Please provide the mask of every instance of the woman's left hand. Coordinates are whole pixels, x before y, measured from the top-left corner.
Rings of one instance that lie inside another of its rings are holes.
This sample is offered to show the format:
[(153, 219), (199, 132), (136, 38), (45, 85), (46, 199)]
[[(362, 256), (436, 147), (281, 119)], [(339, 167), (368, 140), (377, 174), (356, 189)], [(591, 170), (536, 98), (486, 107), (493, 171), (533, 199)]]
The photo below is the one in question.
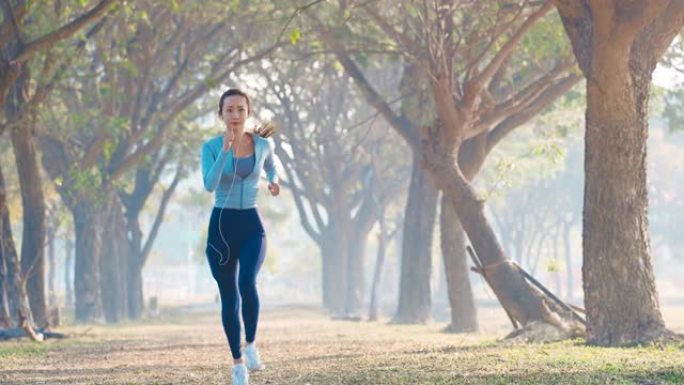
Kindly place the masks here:
[(274, 183), (269, 183), (268, 188), (271, 193), (272, 197), (273, 195), (274, 197), (279, 195), (280, 187), (278, 183), (276, 182), (272, 182)]

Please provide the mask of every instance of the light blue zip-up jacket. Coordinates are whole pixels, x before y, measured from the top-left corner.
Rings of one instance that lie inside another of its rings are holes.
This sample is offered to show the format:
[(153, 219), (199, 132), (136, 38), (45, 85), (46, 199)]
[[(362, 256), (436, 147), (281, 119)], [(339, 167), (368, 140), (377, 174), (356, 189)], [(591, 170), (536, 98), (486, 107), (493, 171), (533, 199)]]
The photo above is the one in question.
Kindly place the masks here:
[(205, 189), (210, 192), (215, 192), (215, 207), (238, 209), (244, 209), (256, 207), (256, 198), (258, 190), (258, 185), (262, 169), (266, 171), (268, 182), (278, 182), (275, 166), (273, 149), (269, 141), (257, 135), (252, 134), (255, 150), (255, 161), (254, 168), (250, 174), (243, 178), (235, 173), (233, 162), (234, 158), (232, 149), (227, 152), (223, 152), (223, 135), (211, 138), (203, 143), (201, 151), (201, 161), (203, 180)]

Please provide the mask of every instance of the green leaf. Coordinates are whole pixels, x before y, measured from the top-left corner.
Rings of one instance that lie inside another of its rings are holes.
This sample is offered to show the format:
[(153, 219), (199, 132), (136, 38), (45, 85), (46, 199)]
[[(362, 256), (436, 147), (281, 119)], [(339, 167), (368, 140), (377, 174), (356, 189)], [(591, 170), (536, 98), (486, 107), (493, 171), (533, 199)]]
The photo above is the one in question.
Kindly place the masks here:
[(300, 40), (301, 36), (301, 32), (299, 28), (295, 27), (290, 32), (290, 36), (289, 34), (291, 44), (294, 45)]

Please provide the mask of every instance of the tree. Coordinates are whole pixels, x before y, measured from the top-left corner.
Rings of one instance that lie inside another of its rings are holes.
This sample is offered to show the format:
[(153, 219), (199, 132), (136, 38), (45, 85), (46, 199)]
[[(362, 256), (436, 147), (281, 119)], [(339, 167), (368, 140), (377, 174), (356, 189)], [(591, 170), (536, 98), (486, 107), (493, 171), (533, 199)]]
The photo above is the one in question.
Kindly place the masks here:
[[(44, 248), (46, 232), (45, 227), (45, 201), (35, 140), (32, 132), (35, 121), (35, 111), (49, 90), (45, 83), (51, 83), (46, 79), (40, 79), (32, 94), (29, 60), (37, 56), (40, 52), (51, 51), (45, 58), (41, 75), (49, 77), (56, 60), (50, 48), (59, 42), (71, 37), (90, 23), (101, 18), (116, 1), (110, 0), (102, 0), (89, 10), (83, 11), (84, 5), (60, 3), (50, 12), (45, 12), (44, 7), (33, 5), (24, 1), (2, 2), (3, 21), (0, 27), (0, 43), (2, 47), (0, 59), (0, 67), (2, 75), (0, 82), (0, 105), (4, 117), (0, 131), (0, 136), (5, 127), (9, 127), (19, 172), (24, 218), (21, 257), (22, 270), (27, 280), (27, 287), (33, 314), (37, 323), (42, 325), (46, 322), (45, 277), (45, 261)], [(36, 37), (36, 31), (41, 31), (42, 35)]]
[[(279, 61), (259, 72), (268, 84), (266, 105), (285, 123), (281, 134), (275, 137), (276, 153), (285, 165), (286, 185), (292, 192), (304, 228), (321, 249), (323, 304), (336, 317), (361, 318), (365, 289), (365, 262), (367, 239), (377, 219), (377, 212), (383, 212), (388, 203), (397, 197), (397, 171), (402, 167), (396, 151), (392, 157), (392, 143), (385, 138), (383, 127), (375, 126), (375, 119), (363, 119), (372, 112), (355, 93), (348, 78), (328, 61), (316, 57), (305, 59), (307, 52), (298, 52), (295, 46), (292, 50), (298, 61)], [(381, 160), (371, 161), (381, 153), (387, 155)]]
[[(126, 232), (132, 234), (127, 249), (116, 251), (115, 244), (105, 245), (108, 259), (101, 261), (103, 220), (109, 211), (112, 217), (133, 220), (149, 195), (151, 179), (144, 177), (144, 169), (134, 176), (136, 166), (143, 164), (145, 169), (156, 171), (167, 150), (163, 147), (177, 139), (185, 124), (198, 116), (192, 105), (241, 66), (268, 56), (280, 43), (256, 34), (263, 31), (259, 22), (245, 22), (257, 18), (253, 7), (264, 7), (264, 3), (254, 3), (249, 7), (227, 12), (222, 4), (209, 5), (195, 2), (169, 4), (165, 1), (146, 0), (137, 2), (124, 12), (120, 12), (86, 52), (87, 61), (80, 62), (69, 74), (75, 82), (59, 89), (59, 97), (52, 100), (47, 118), (48, 129), (41, 133), (44, 166), (53, 180), (61, 185), (58, 189), (64, 201), (73, 213), (76, 233), (76, 319), (81, 322), (93, 321), (102, 313), (100, 263), (107, 262), (104, 274), (109, 274), (104, 291), (122, 297), (108, 302), (112, 307), (105, 314), (110, 322), (115, 322), (125, 314), (137, 319), (142, 313), (142, 271), (151, 239), (141, 241), (139, 223), (118, 220), (116, 225), (125, 227), (112, 232), (124, 241)], [(91, 77), (79, 76), (93, 71), (98, 75)], [(159, 173), (152, 172), (149, 176), (159, 177)]]
[(0, 167), (0, 286), (0, 323), (5, 327), (14, 325), (19, 326), (24, 321), (28, 321), (30, 327), (33, 323), (31, 310), (26, 291), (26, 278), (22, 271), (13, 238), (11, 228), (9, 207), (7, 203), (7, 199), (5, 179)]
[[(455, 218), (446, 221), (443, 215), (457, 215), (470, 241), (484, 263), (489, 281), (503, 306), (524, 326), (541, 320), (573, 334), (576, 329), (570, 317), (528, 285), (519, 270), (507, 260), (483, 212), (483, 201), (478, 198), (469, 183), (481, 167), (487, 154), (510, 132), (533, 117), (545, 106), (566, 91), (580, 79), (571, 71), (572, 61), (561, 52), (531, 62), (523, 49), (521, 57), (514, 54), (529, 31), (549, 12), (551, 6), (525, 2), (520, 5), (443, 1), (425, 6), (415, 3), (404, 4), (403, 19), (397, 19), (394, 13), (381, 14), (378, 4), (362, 4), (364, 20), (382, 30), (391, 42), (416, 69), (415, 76), (421, 79), (417, 84), (429, 94), (434, 122), (414, 122), (409, 136), (401, 128), (406, 119), (393, 111), (365, 79), (358, 66), (340, 43), (321, 25), (319, 29), (322, 38), (331, 48), (365, 94), (367, 98), (403, 137), (418, 137), (417, 127), (422, 127), (417, 147), (425, 168), (443, 194), (442, 206), (443, 226), (453, 226)], [(446, 268), (459, 268), (448, 281), (452, 285), (463, 283), (466, 267), (464, 247), (456, 245), (463, 237), (444, 238), (446, 251), (461, 250), (460, 255), (452, 254), (444, 255)], [(460, 289), (461, 293), (453, 292), (461, 300), (467, 297), (466, 289)], [(462, 328), (460, 320), (453, 319), (454, 328)], [(460, 305), (450, 296), (453, 309)], [(465, 330), (474, 328), (471, 320)], [(460, 316), (452, 311), (452, 317)]]
[[(411, 231), (403, 231), (398, 306), (392, 321), (399, 323), (423, 323), (431, 318), (431, 298), (429, 282), (432, 270), (432, 243), (437, 204), (437, 191), (420, 165), (421, 152), (417, 123), (425, 119), (424, 112), (417, 104), (425, 98), (415, 75), (418, 68), (410, 63), (401, 64), (401, 72), (398, 90), (386, 92), (390, 94), (400, 94), (395, 99), (401, 102), (399, 113), (395, 113), (390, 102), (375, 88), (369, 82), (366, 75), (352, 59), (348, 51), (333, 35), (319, 19), (313, 17), (313, 29), (325, 46), (332, 51), (347, 73), (353, 80), (366, 100), (382, 116), (407, 144), (411, 155), (411, 173), (403, 226)], [(346, 2), (340, 2), (339, 15), (351, 11)], [(366, 52), (374, 52), (376, 47), (361, 47), (360, 52), (364, 57)], [(387, 47), (382, 46), (376, 49), (388, 54)], [(405, 95), (413, 95), (410, 100)], [(346, 34), (348, 39), (353, 36)]]
[(684, 23), (684, 0), (657, 0), (645, 2), (587, 1), (582, 2), (554, 0), (571, 43), (579, 66), (586, 79), (587, 105), (586, 110), (584, 219), (583, 240), (583, 276), (588, 325), (586, 338), (590, 344), (613, 346), (646, 342), (669, 335), (660, 312), (652, 268), (648, 234), (647, 201), (646, 142), (648, 131), (648, 103), (653, 70)]
[(2, 49), (0, 57), (0, 107), (3, 111), (6, 98), (17, 79), (26, 68), (26, 62), (39, 52), (48, 48), (74, 35), (90, 23), (102, 17), (109, 9), (113, 5), (119, 2), (118, 0), (103, 0), (98, 2), (89, 11), (82, 11), (84, 1), (55, 4), (52, 15), (62, 16), (73, 19), (67, 22), (58, 21), (56, 26), (50, 26), (46, 29), (41, 29), (42, 35), (38, 36), (28, 36), (29, 25), (37, 18), (45, 15), (38, 15), (46, 8), (23, 0), (14, 0), (10, 1), (4, 1), (0, 4), (3, 14), (2, 22), (0, 24), (0, 45)]

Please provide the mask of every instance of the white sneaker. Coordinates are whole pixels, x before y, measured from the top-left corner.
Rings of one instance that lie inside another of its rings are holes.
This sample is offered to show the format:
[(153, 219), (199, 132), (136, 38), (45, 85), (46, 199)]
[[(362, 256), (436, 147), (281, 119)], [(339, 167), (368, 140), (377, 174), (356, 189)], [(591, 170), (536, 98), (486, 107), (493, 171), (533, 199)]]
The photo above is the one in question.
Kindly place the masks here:
[(249, 385), (249, 374), (247, 368), (244, 364), (234, 364), (232, 368), (232, 385)]
[(251, 371), (257, 371), (264, 370), (265, 366), (262, 362), (258, 351), (254, 343), (246, 344), (245, 351), (246, 367)]

